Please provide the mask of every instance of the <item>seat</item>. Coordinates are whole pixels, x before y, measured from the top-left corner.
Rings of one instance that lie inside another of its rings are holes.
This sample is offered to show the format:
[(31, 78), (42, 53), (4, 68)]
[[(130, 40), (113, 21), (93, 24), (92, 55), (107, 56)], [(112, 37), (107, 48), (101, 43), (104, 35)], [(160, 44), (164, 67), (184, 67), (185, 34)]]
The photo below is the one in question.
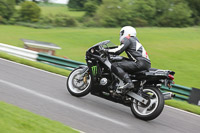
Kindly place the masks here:
[(149, 71), (147, 70), (141, 70), (143, 71), (139, 71), (131, 73), (133, 75), (142, 75), (146, 73), (147, 72)]
[(159, 69), (154, 68), (150, 68), (149, 71), (157, 71)]
[(145, 73), (149, 71), (147, 70), (144, 70), (140, 71), (134, 72), (128, 75), (132, 78), (140, 77), (143, 77), (147, 74)]

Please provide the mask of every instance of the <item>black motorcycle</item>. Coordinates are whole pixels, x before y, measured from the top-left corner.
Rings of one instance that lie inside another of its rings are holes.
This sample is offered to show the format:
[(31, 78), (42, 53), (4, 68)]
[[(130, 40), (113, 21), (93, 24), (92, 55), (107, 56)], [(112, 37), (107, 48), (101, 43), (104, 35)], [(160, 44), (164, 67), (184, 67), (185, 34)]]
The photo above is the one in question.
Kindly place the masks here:
[(138, 91), (136, 92), (131, 89), (124, 93), (117, 93), (119, 87), (124, 85), (124, 82), (117, 77), (111, 70), (111, 63), (122, 60), (124, 57), (107, 54), (104, 49), (109, 49), (116, 48), (116, 45), (112, 45), (112, 43), (108, 40), (98, 43), (90, 48), (86, 53), (86, 59), (87, 65), (78, 67), (71, 72), (67, 80), (67, 88), (70, 94), (77, 97), (81, 97), (86, 95), (90, 93), (93, 95), (115, 102), (125, 105), (130, 107), (133, 114), (138, 118), (144, 120), (150, 120), (154, 119), (159, 116), (162, 111), (164, 107), (164, 100), (173, 98), (173, 93), (161, 93), (160, 89), (161, 85), (170, 87), (173, 82), (175, 72), (167, 70), (154, 69), (152, 68), (148, 71), (142, 71), (130, 73), (130, 76), (134, 84)]

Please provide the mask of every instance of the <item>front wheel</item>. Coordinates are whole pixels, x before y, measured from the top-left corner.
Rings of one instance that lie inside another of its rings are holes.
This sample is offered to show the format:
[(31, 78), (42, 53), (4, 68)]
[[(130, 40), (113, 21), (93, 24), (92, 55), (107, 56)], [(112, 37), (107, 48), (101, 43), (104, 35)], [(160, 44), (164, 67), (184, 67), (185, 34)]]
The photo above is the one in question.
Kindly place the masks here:
[(145, 106), (143, 103), (141, 103), (134, 99), (131, 105), (131, 110), (134, 115), (138, 118), (146, 121), (154, 119), (159, 116), (162, 111), (164, 107), (164, 99), (162, 93), (155, 87), (146, 87), (141, 91), (143, 91), (142, 94), (143, 98), (144, 98), (148, 100), (148, 102)]
[(83, 68), (77, 68), (73, 70), (68, 77), (67, 82), (67, 89), (71, 95), (78, 97), (81, 97), (86, 95), (90, 92), (92, 83), (91, 82), (91, 77), (89, 73), (88, 72), (84, 73), (86, 74), (82, 73)]

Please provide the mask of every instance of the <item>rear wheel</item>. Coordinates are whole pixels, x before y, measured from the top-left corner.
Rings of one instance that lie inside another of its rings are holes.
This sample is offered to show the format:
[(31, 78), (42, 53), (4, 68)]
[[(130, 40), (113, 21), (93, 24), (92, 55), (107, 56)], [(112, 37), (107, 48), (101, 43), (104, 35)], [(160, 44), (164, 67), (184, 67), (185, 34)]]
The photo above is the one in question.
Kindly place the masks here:
[(155, 87), (145, 87), (143, 90), (142, 94), (143, 98), (144, 98), (148, 100), (148, 102), (145, 106), (143, 103), (141, 103), (134, 99), (131, 105), (131, 110), (134, 115), (138, 118), (146, 121), (154, 119), (159, 116), (162, 111), (164, 107), (164, 99), (162, 93)]
[(83, 68), (78, 68), (74, 70), (70, 73), (70, 74), (67, 80), (67, 88), (70, 94), (77, 97), (81, 97), (86, 95), (90, 92), (91, 88), (91, 76), (86, 72), (84, 75), (82, 72)]

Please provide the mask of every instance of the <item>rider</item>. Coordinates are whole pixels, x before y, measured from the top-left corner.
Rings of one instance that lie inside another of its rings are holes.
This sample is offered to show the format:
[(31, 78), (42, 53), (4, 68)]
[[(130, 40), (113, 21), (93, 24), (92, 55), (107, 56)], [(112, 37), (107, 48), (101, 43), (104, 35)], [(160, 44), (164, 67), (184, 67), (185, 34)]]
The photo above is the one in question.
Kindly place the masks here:
[[(144, 70), (148, 70), (151, 66), (151, 63), (147, 53), (144, 48), (136, 37), (136, 29), (131, 26), (124, 26), (120, 31), (120, 43), (122, 43), (118, 47), (113, 49), (109, 49), (107, 52), (115, 55), (119, 55), (123, 52), (125, 51), (128, 57), (129, 58), (123, 58), (123, 60), (116, 62), (112, 63), (111, 69), (113, 73), (117, 75), (121, 80), (125, 82), (125, 85), (120, 87), (121, 92), (123, 92), (128, 89), (134, 88), (134, 85), (131, 80), (128, 73), (131, 73)], [(135, 87), (134, 91), (137, 91)]]

